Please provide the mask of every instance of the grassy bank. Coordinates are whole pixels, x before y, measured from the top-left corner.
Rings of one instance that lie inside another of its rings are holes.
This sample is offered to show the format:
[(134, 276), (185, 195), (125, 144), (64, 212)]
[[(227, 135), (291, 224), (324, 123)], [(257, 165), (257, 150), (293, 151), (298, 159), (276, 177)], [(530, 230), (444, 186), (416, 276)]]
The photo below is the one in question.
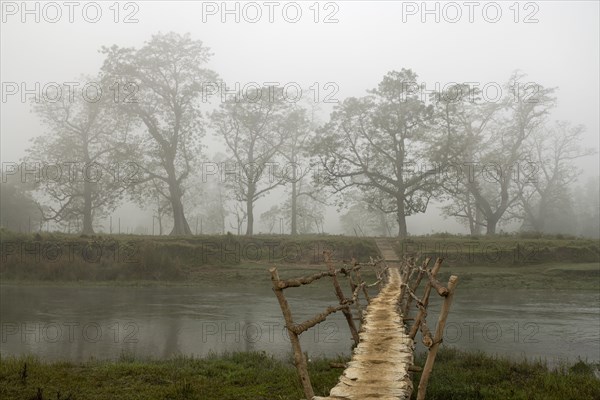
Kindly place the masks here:
[(252, 275), (253, 269), (260, 269), (262, 278), (267, 267), (275, 264), (293, 267), (298, 266), (309, 267), (321, 264), (324, 250), (331, 250), (336, 258), (349, 260), (353, 257), (365, 261), (378, 254), (373, 240), (335, 236), (275, 236), (259, 235), (250, 237), (229, 235), (210, 236), (170, 237), (166, 236), (100, 235), (89, 237), (55, 233), (23, 234), (1, 231), (0, 238), (2, 262), (0, 269), (0, 280), (73, 281), (115, 282), (122, 281), (188, 282), (205, 282), (207, 277), (219, 280), (241, 277), (247, 271)]
[[(140, 361), (126, 357), (116, 362), (91, 361), (84, 364), (59, 363), (45, 364), (33, 358), (3, 358), (0, 367), (0, 397), (21, 400), (37, 399), (41, 389), (41, 399), (99, 400), (104, 399), (196, 399), (200, 400), (285, 399), (299, 399), (303, 397), (294, 369), (290, 362), (279, 361), (262, 353), (238, 353), (207, 357), (203, 359), (181, 358), (163, 361)], [(479, 354), (471, 354), (445, 349), (439, 353), (428, 389), (428, 400), (515, 399), (565, 400), (600, 399), (600, 381), (594, 377), (592, 366), (582, 362), (550, 371), (542, 363), (518, 362), (495, 358)], [(346, 360), (318, 360), (310, 363), (311, 380), (317, 394), (325, 396), (336, 383), (341, 370), (329, 368), (329, 362)], [(415, 388), (418, 383), (419, 374), (414, 374)], [(424, 364), (420, 358), (416, 364)]]
[(559, 263), (598, 263), (600, 259), (600, 241), (596, 239), (590, 239), (558, 235), (521, 234), (488, 236), (460, 236), (445, 234), (437, 234), (413, 237), (395, 241), (395, 249), (398, 254), (422, 254), (434, 257), (443, 257), (445, 265), (452, 267), (457, 266), (475, 266), (479, 267), (488, 266), (494, 267), (501, 266), (517, 266)]
[[(259, 235), (250, 237), (229, 235), (181, 237), (161, 237), (122, 235), (101, 235), (86, 237), (53, 233), (33, 234), (22, 234), (0, 231), (1, 252), (0, 281), (26, 283), (138, 285), (243, 285), (248, 282), (269, 285), (265, 270), (272, 265), (277, 265), (285, 276), (295, 276), (311, 273), (322, 266), (322, 254), (325, 249), (332, 250), (337, 259), (348, 260), (355, 257), (363, 262), (379, 254), (373, 239), (320, 235), (292, 237)], [(460, 275), (462, 288), (503, 287), (579, 290), (598, 289), (600, 280), (599, 245), (597, 240), (557, 236), (532, 237), (525, 235), (482, 237), (434, 235), (411, 238), (395, 242), (396, 250), (401, 254), (410, 255), (420, 252), (434, 257), (441, 256), (445, 258), (440, 280), (446, 280), (451, 273)]]

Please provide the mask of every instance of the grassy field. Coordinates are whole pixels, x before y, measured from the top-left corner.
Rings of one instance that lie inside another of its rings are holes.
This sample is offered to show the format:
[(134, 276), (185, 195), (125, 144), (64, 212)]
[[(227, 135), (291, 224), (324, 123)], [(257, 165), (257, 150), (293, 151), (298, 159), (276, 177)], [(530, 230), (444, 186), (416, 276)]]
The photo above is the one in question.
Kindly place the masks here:
[[(279, 361), (262, 353), (235, 353), (201, 359), (179, 358), (163, 361), (139, 361), (125, 356), (117, 362), (90, 362), (83, 364), (60, 363), (44, 364), (33, 358), (3, 358), (0, 367), (0, 398), (19, 400), (42, 399), (98, 400), (102, 399), (145, 400), (222, 400), (301, 399), (303, 395), (292, 363)], [(468, 354), (449, 349), (439, 352), (426, 397), (431, 400), (474, 399), (505, 400), (509, 399), (570, 400), (600, 399), (600, 380), (594, 377), (593, 366), (582, 362), (550, 371), (541, 363), (507, 361), (480, 354)], [(329, 368), (329, 361), (343, 362), (345, 359), (319, 360), (310, 363), (310, 373), (313, 386), (317, 395), (326, 395), (336, 383), (341, 370)], [(414, 386), (418, 385), (419, 374), (414, 374)], [(421, 356), (416, 364), (424, 364)]]

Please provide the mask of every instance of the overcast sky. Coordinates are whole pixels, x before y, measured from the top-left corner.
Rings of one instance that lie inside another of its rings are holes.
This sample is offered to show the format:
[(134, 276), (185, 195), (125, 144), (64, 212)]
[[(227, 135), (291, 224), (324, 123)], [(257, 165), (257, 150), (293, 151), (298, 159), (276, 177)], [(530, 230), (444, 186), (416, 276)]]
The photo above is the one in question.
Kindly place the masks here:
[[(6, 84), (26, 82), (28, 89), (36, 83), (76, 81), (80, 74), (96, 74), (104, 59), (98, 51), (102, 45), (141, 46), (153, 33), (172, 31), (191, 34), (193, 38), (202, 40), (215, 53), (209, 64), (228, 84), (254, 82), (298, 82), (302, 87), (333, 82), (340, 88), (335, 98), (364, 95), (366, 89), (374, 88), (386, 72), (409, 67), (418, 73), (420, 81), (433, 88), (435, 83), (464, 82), (505, 82), (515, 68), (529, 74), (529, 81), (558, 88), (558, 106), (552, 118), (569, 120), (586, 126), (585, 145), (597, 149), (599, 140), (599, 36), (599, 1), (548, 1), (520, 3), (518, 17), (512, 2), (479, 2), (472, 15), (474, 22), (469, 22), (469, 10), (462, 1), (456, 2), (463, 16), (455, 24), (447, 20), (456, 17), (456, 8), (439, 1), (440, 21), (436, 23), (434, 14), (421, 15), (420, 2), (362, 1), (320, 2), (319, 23), (314, 22), (315, 12), (309, 8), (313, 2), (299, 3), (302, 14), (298, 23), (287, 22), (284, 17), (294, 18), (294, 6), (287, 6), (287, 15), (282, 12), (285, 2), (279, 2), (273, 13), (274, 23), (269, 22), (268, 7), (258, 1), (263, 17), (255, 24), (242, 20), (237, 24), (231, 14), (223, 24), (220, 10), (213, 16), (203, 12), (202, 2), (151, 1), (121, 4), (118, 23), (113, 22), (114, 11), (109, 8), (113, 2), (99, 2), (103, 14), (97, 23), (87, 22), (82, 16), (83, 1), (73, 14), (74, 22), (69, 22), (68, 8), (58, 1), (63, 15), (57, 23), (46, 21), (40, 4), (40, 21), (36, 23), (34, 15), (22, 15), (21, 2), (2, 2), (1, 51), (1, 80), (3, 84), (3, 100), (1, 106), (1, 157), (3, 162), (19, 161), (31, 138), (43, 134), (44, 128), (30, 112), (30, 104), (22, 103), (19, 95), (4, 97)], [(457, 225), (450, 220), (431, 226), (432, 218), (420, 216), (409, 219), (409, 232), (426, 234), (432, 230), (458, 230)], [(582, 164), (588, 177), (598, 175), (598, 160), (591, 156)], [(222, 2), (204, 2), (204, 10), (220, 7)], [(138, 23), (122, 23), (123, 19), (132, 12)], [(338, 23), (322, 23), (323, 19), (331, 13)], [(496, 18), (496, 4), (502, 13), (497, 23), (487, 22)], [(54, 18), (56, 10), (47, 8), (45, 18)], [(247, 17), (254, 18), (255, 9), (246, 6)], [(324, 118), (331, 109), (331, 104), (323, 104)], [(88, 6), (87, 19), (94, 18), (94, 9)], [(328, 219), (331, 225), (337, 217), (332, 214)], [(437, 3), (428, 2), (428, 7), (433, 10)], [(524, 23), (525, 18), (539, 22)], [(210, 142), (212, 150), (220, 146)]]

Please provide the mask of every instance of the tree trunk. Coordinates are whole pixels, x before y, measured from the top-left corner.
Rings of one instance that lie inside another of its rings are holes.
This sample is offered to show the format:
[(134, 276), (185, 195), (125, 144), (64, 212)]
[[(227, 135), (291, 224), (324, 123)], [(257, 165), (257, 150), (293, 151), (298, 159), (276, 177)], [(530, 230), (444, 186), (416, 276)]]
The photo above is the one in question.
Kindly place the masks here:
[(493, 235), (496, 233), (496, 229), (498, 221), (498, 219), (496, 218), (488, 218), (487, 220), (486, 235)]
[(543, 232), (545, 227), (545, 216), (548, 215), (546, 208), (547, 208), (546, 202), (543, 195), (540, 200), (539, 207), (538, 205), (537, 215), (532, 216), (532, 226), (536, 232)]
[(482, 213), (476, 205), (475, 210), (475, 218), (474, 235), (481, 235), (482, 233)]
[(469, 213), (468, 218), (470, 234), (472, 235), (476, 235), (476, 224), (474, 219)]
[(253, 199), (254, 195), (254, 188), (248, 187), (248, 197), (246, 200), (246, 218), (247, 216), (246, 225), (246, 235), (252, 235), (254, 232), (254, 203)]
[[(297, 186), (296, 177), (294, 176), (294, 180), (292, 182), (291, 205), (291, 235), (297, 235)], [(295, 175), (295, 168), (294, 170), (294, 175)]]
[[(84, 187), (84, 198), (83, 219), (83, 223), (82, 234), (90, 235), (94, 234), (92, 216), (92, 198), (93, 182), (91, 181), (92, 177), (88, 176), (89, 168), (87, 167), (91, 166), (91, 162), (87, 146), (84, 146), (84, 154), (85, 166), (83, 175)], [(87, 145), (87, 133), (86, 133), (84, 141)]]
[(174, 177), (172, 177), (169, 182), (169, 191), (173, 214), (174, 224), (173, 228), (170, 235), (191, 235), (192, 233), (184, 214), (184, 209), (183, 204), (181, 200), (182, 194), (178, 183)]
[(83, 220), (83, 225), (82, 234), (90, 235), (94, 234), (92, 218), (92, 184), (87, 177), (84, 177), (84, 197)]
[(397, 209), (398, 231), (398, 237), (403, 238), (407, 237), (407, 226), (406, 221), (405, 210), (404, 199), (398, 198), (397, 201)]

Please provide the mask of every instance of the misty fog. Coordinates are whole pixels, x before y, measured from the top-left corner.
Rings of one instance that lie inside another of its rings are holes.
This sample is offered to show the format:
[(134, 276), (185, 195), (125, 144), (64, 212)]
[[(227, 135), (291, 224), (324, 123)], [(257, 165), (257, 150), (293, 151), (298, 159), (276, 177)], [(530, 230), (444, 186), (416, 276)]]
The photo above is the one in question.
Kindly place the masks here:
[[(568, 121), (573, 129), (581, 129), (576, 142), (578, 157), (568, 156), (577, 178), (562, 185), (566, 203), (553, 206), (563, 211), (549, 213), (544, 231), (593, 236), (598, 218), (598, 157), (592, 153), (598, 148), (598, 4), (594, 2), (541, 2), (535, 9), (522, 5), (517, 11), (504, 4), (498, 17), (493, 10), (446, 7), (442, 2), (428, 10), (397, 2), (346, 2), (321, 6), (316, 10), (303, 3), (298, 19), (289, 11), (260, 7), (232, 6), (229, 12), (216, 3), (188, 3), (180, 7), (152, 1), (114, 11), (106, 5), (95, 23), (79, 9), (60, 8), (60, 19), (55, 9), (33, 8), (29, 12), (8, 2), (3, 10), (1, 67), (3, 87), (1, 132), (3, 185), (23, 162), (47, 164), (39, 154), (27, 152), (34, 138), (52, 135), (53, 129), (34, 108), (42, 103), (47, 90), (79, 82), (74, 94), (86, 83), (96, 80), (106, 58), (101, 47), (141, 48), (156, 34), (188, 35), (207, 49), (205, 67), (216, 74), (204, 80), (219, 82), (219, 94), (206, 85), (202, 91), (197, 129), (204, 132), (193, 155), (194, 163), (182, 186), (184, 214), (193, 233), (247, 232), (247, 221), (235, 211), (246, 207), (224, 182), (202, 182), (213, 171), (215, 158), (232, 162), (232, 152), (209, 115), (223, 105), (223, 99), (253, 87), (285, 86), (294, 107), (303, 109), (310, 120), (310, 134), (318, 139), (336, 107), (350, 97), (363, 98), (391, 71), (411, 70), (414, 74), (412, 92), (428, 106), (440, 106), (429, 98), (432, 92), (445, 90), (458, 83), (485, 90), (482, 106), (499, 103), (509, 98), (531, 97), (537, 87), (554, 88), (552, 102), (535, 131), (549, 133), (556, 121)], [(359, 235), (397, 234), (397, 218), (389, 205), (375, 204), (366, 192), (355, 186), (342, 191), (321, 181), (320, 198), (301, 206), (316, 209), (303, 223), (302, 232)], [(122, 232), (152, 233), (158, 234), (158, 206), (146, 196), (131, 196), (128, 188), (93, 221), (95, 231), (116, 231), (119, 220)], [(408, 234), (425, 234), (435, 232), (469, 233), (469, 224), (452, 209), (457, 197), (444, 190), (426, 194), (426, 204), (406, 212)], [(289, 233), (291, 228), (289, 212), (290, 178), (283, 185), (276, 185), (253, 203), (254, 233)], [(532, 230), (525, 218), (526, 211), (517, 198), (500, 219), (497, 231)], [(209, 192), (214, 192), (215, 185), (220, 187), (226, 222), (220, 228), (210, 227)], [(297, 162), (312, 173), (302, 181), (317, 190), (309, 179), (326, 174), (313, 147), (300, 155)], [(390, 220), (377, 228), (352, 220), (351, 205), (385, 215), (377, 217)], [(412, 164), (406, 170), (432, 165), (444, 166), (430, 156), (410, 154)], [(454, 157), (459, 164), (472, 163), (500, 163), (504, 161), (487, 154), (487, 161), (457, 153)], [(438, 113), (425, 123), (430, 142), (441, 133)], [(519, 156), (520, 165), (535, 163), (530, 136)], [(167, 206), (161, 222), (163, 234), (173, 229), (172, 206)], [(47, 212), (44, 218), (57, 224), (53, 229), (70, 230), (67, 220), (76, 216), (54, 218)], [(40, 186), (32, 192), (34, 199), (47, 208), (52, 201)], [(131, 120), (131, 134), (143, 136), (145, 126)], [(515, 73), (521, 74), (516, 92), (506, 86)], [(274, 152), (266, 161), (286, 165), (280, 153)], [(119, 161), (122, 169), (140, 160), (126, 157)], [(24, 230), (25, 219), (13, 223), (16, 229)], [(17, 179), (26, 186), (36, 175)], [(566, 224), (558, 218), (566, 213), (571, 224)], [(500, 124), (484, 134), (495, 136)], [(510, 183), (511, 199), (519, 189)], [(592, 229), (580, 226), (592, 218)], [(497, 101), (495, 91), (504, 91)], [(302, 88), (300, 96), (290, 93)], [(530, 207), (539, 207), (532, 198)]]

